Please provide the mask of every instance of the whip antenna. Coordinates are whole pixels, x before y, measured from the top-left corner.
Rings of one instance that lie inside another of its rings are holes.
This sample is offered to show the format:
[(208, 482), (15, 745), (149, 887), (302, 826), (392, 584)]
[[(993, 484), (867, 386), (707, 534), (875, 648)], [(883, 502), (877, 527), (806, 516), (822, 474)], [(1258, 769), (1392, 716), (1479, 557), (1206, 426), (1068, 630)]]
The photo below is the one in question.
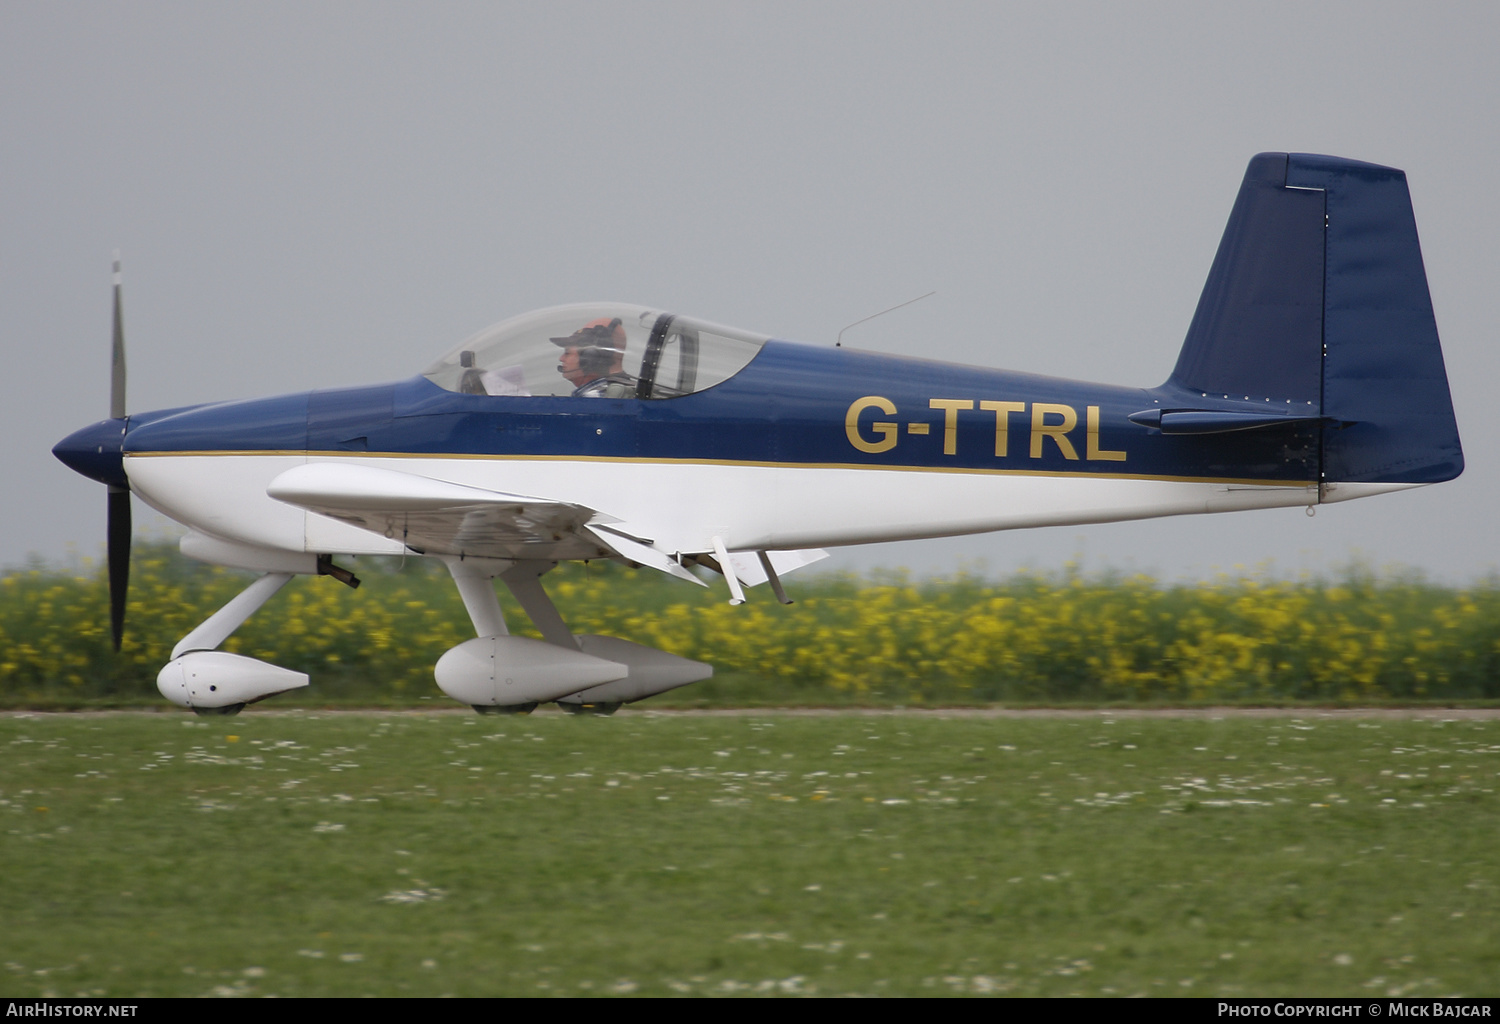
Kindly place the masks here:
[(836, 339), (836, 347), (841, 347), (842, 334), (854, 327), (885, 314), (904, 307), (936, 294), (936, 289), (921, 295), (856, 321), (848, 325), (840, 331)]

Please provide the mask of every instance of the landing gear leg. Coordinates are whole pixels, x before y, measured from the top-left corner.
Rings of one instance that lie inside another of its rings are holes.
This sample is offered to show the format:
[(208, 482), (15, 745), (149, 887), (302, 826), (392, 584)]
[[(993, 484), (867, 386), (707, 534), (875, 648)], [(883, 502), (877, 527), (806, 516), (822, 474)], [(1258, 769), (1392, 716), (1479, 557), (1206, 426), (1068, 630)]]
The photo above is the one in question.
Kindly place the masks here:
[[(548, 561), (521, 561), (501, 574), (501, 578), (549, 644), (571, 650), (580, 650), (579, 644), (541, 585), (540, 578), (557, 565)], [(612, 715), (622, 705), (618, 702), (610, 703), (584, 703), (572, 700), (560, 700), (556, 702), (560, 709), (570, 714), (579, 715), (589, 714), (603, 716)]]
[(294, 577), (292, 573), (268, 573), (255, 580), (242, 592), (185, 637), (174, 648), (171, 655), (174, 659), (193, 651), (213, 651), (274, 595)]
[(556, 563), (547, 561), (520, 561), (500, 574), (501, 578), (541, 634), (546, 642), (570, 650), (580, 650), (578, 643), (540, 583), (540, 577), (555, 567)]

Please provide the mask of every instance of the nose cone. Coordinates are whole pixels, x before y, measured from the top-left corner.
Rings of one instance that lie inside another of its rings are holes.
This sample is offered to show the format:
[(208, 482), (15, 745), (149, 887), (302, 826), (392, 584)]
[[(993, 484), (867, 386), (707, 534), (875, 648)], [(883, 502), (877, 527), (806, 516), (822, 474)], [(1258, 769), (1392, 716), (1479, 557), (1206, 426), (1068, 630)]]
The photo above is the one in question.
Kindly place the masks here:
[(71, 469), (87, 477), (112, 486), (128, 487), (128, 480), (123, 469), (122, 448), (128, 420), (120, 418), (104, 420), (74, 432), (62, 440), (52, 449), (55, 456)]

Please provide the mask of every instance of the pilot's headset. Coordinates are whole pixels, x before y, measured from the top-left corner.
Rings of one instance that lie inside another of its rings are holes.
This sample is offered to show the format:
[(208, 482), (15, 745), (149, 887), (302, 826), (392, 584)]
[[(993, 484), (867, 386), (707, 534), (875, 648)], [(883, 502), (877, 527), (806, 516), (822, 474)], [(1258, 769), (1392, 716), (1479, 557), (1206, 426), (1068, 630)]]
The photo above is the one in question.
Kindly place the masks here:
[(626, 337), (620, 318), (600, 318), (583, 326), (571, 336), (551, 339), (554, 343), (568, 347), (577, 347), (579, 354), (579, 368), (584, 372), (598, 376), (607, 375), (612, 370), (617, 359), (624, 356)]

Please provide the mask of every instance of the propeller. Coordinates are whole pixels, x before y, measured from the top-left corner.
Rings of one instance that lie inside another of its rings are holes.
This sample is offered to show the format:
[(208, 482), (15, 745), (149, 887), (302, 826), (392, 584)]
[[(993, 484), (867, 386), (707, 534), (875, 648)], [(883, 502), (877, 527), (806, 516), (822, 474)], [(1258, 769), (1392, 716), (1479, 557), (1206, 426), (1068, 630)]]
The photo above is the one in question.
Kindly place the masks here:
[[(111, 633), (115, 651), (120, 652), (123, 640), (132, 532), (130, 487), (111, 483), (108, 487), (107, 508), (107, 554)], [(117, 251), (113, 264), (113, 320), (110, 413), (110, 420), (126, 421), (126, 368), (122, 308), (122, 285), (121, 264)], [(121, 431), (122, 438), (125, 426), (122, 422)]]
[(110, 417), (73, 432), (52, 448), (53, 454), (69, 468), (108, 487), (107, 506), (107, 548), (111, 631), (115, 651), (120, 651), (123, 637), (132, 531), (130, 489), (123, 462), (123, 445), (128, 426), (125, 395), (126, 381), (122, 306), (121, 263), (116, 251), (113, 266), (113, 324)]

